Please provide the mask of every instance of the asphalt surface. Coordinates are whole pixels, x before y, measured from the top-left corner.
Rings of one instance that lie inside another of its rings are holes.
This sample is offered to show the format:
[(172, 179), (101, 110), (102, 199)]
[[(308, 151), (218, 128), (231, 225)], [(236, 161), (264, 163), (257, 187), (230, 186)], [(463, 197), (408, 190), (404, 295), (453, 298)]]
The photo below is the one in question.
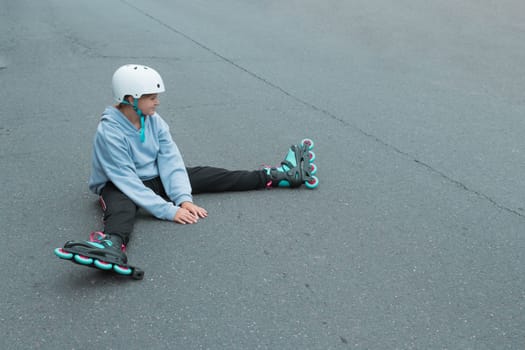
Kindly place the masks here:
[[(490, 1), (234, 1), (58, 1), (0, 0), (0, 148), (2, 192), (0, 204), (1, 273), (0, 296), (1, 349), (522, 349), (525, 343), (525, 281), (524, 277), (525, 219), (525, 3), (520, 0)], [(87, 191), (92, 137), (103, 108), (112, 103), (110, 82), (113, 71), (126, 62), (153, 66), (162, 74), (168, 90), (161, 97), (160, 113), (166, 119), (188, 165), (212, 165), (249, 170), (281, 161), (289, 145), (307, 137), (314, 139), (321, 184), (317, 190), (274, 190), (196, 196), (195, 200), (211, 214), (194, 226), (158, 221), (142, 213), (129, 246), (129, 261), (147, 271), (143, 281), (134, 281), (57, 260), (52, 251), (67, 240), (85, 238), (90, 231), (103, 228), (97, 198)]]

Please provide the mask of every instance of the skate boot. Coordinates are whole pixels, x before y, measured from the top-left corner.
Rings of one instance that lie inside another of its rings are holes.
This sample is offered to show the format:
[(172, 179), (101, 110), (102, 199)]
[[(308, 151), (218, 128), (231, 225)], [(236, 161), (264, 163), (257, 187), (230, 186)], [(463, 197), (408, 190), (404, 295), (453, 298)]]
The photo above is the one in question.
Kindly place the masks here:
[(314, 142), (310, 139), (303, 139), (300, 144), (291, 146), (285, 158), (279, 167), (269, 167), (265, 168), (266, 172), (269, 177), (269, 181), (267, 187), (289, 187), (293, 188), (301, 186), (304, 183), (307, 188), (311, 189), (316, 188), (319, 184), (318, 178), (314, 175), (317, 171), (317, 167), (312, 163), (315, 159), (315, 154), (311, 151), (314, 146)]
[(122, 240), (119, 236), (110, 236), (100, 232), (95, 232), (90, 235), (90, 240), (86, 241), (69, 241), (65, 243), (63, 248), (56, 248), (54, 251), (55, 255), (62, 259), (69, 260), (77, 264), (95, 268), (105, 271), (112, 271), (118, 274), (132, 277), (139, 280), (143, 278), (144, 272), (140, 269), (127, 264), (127, 257), (125, 253), (125, 247)]

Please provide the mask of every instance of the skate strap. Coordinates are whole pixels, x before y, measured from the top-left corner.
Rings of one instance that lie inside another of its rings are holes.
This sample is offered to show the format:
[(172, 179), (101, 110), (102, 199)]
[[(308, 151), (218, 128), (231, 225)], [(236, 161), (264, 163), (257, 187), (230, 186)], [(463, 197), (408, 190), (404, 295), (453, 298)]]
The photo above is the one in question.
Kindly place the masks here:
[[(92, 242), (99, 242), (105, 239), (106, 239), (107, 235), (105, 233), (98, 231), (94, 231), (96, 232), (91, 232), (89, 236), (89, 241)], [(121, 248), (122, 252), (126, 252), (126, 245), (123, 243), (122, 242)]]
[(103, 232), (97, 231), (93, 232), (91, 232), (89, 236), (89, 241), (92, 242), (99, 242), (104, 239), (106, 238), (106, 236)]
[(295, 167), (291, 162), (287, 160), (283, 160), (281, 163), (281, 166), (285, 166), (289, 169), (286, 170), (287, 172), (293, 169), (297, 167), (298, 168), (299, 168), (299, 164)]
[(99, 196), (99, 202), (103, 211), (105, 212), (107, 208), (104, 200), (102, 196)]

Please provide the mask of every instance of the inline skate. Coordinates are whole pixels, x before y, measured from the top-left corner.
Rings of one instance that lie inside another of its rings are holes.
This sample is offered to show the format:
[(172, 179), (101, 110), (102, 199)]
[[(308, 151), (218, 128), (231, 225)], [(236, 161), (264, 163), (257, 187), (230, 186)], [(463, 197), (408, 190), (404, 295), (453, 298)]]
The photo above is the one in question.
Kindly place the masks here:
[(128, 276), (134, 279), (139, 280), (143, 279), (144, 273), (142, 270), (127, 263), (127, 257), (125, 253), (125, 246), (121, 238), (115, 235), (113, 236), (107, 235), (101, 232), (92, 232), (88, 241), (67, 241), (62, 248), (56, 248), (54, 251), (55, 255), (62, 259), (71, 261), (77, 264), (105, 271), (112, 271), (120, 275)]
[(314, 147), (314, 142), (310, 139), (307, 138), (302, 140), (300, 144), (292, 145), (289, 149), (287, 154), (279, 167), (268, 167), (264, 168), (269, 178), (269, 181), (266, 187), (288, 187), (293, 188), (301, 186), (304, 183), (307, 188), (312, 189), (316, 188), (319, 184), (319, 179), (314, 175), (317, 171), (317, 167), (313, 162), (315, 159), (315, 154), (312, 150)]

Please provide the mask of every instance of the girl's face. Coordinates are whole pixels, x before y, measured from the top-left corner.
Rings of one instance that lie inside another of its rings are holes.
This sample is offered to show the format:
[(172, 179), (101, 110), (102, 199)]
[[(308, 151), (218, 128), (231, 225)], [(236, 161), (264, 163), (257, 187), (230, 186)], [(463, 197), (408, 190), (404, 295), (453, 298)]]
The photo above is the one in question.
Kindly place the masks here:
[(150, 116), (154, 114), (158, 105), (160, 104), (160, 101), (158, 97), (158, 94), (147, 94), (140, 97), (138, 103), (138, 108), (142, 111), (144, 115)]

